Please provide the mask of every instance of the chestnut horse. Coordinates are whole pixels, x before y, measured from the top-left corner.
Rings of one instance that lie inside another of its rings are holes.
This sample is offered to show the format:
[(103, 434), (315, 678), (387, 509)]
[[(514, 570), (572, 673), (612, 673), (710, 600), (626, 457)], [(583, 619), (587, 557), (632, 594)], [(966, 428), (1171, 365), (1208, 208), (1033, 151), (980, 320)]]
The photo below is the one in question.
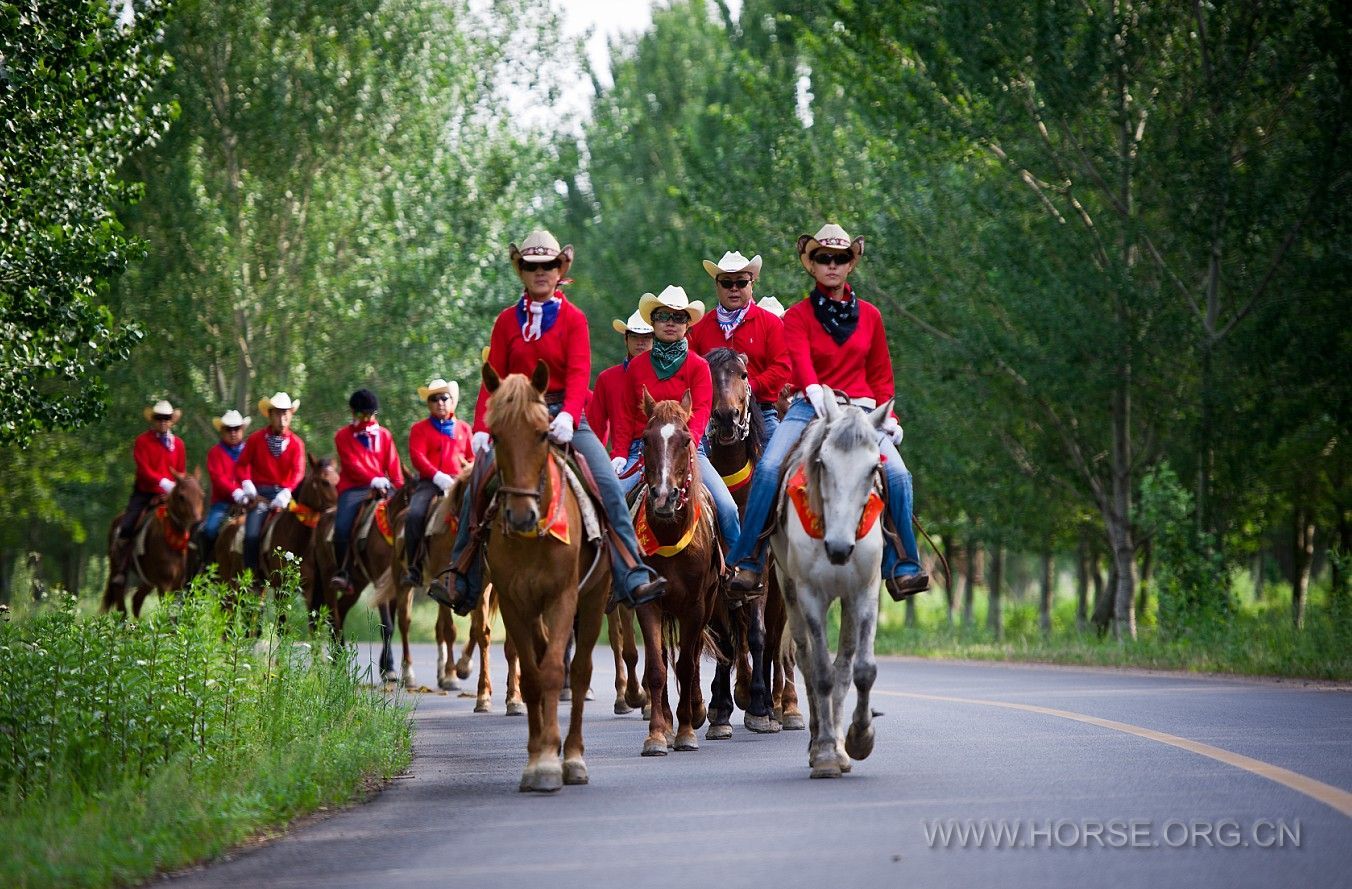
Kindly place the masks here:
[[(487, 362), (481, 372), (488, 393), (487, 420), (495, 438), (498, 515), (488, 530), (486, 556), (507, 633), (516, 642), (521, 663), (521, 685), (529, 722), (528, 760), (518, 788), (523, 791), (555, 792), (564, 784), (587, 784), (583, 737), (583, 713), (592, 671), (592, 655), (599, 633), (610, 582), (609, 562), (601, 542), (586, 541), (580, 506), (569, 484), (563, 478), (565, 459), (548, 444), (550, 417), (544, 398), (548, 383), (548, 368), (541, 360), (530, 378), (515, 373), (502, 380)], [(560, 763), (559, 698), (564, 681), (564, 651), (574, 631), (578, 649), (570, 668), (571, 716)]]
[[(127, 558), (126, 585), (114, 585), (110, 576), (106, 584), (100, 610), (106, 612), (114, 608), (126, 613), (125, 594), (132, 581), (136, 580), (132, 603), (132, 614), (138, 618), (145, 599), (153, 588), (162, 595), (182, 589), (187, 579), (188, 546), (192, 532), (203, 517), (204, 494), (200, 484), (200, 470), (185, 474), (172, 470), (177, 483), (167, 497), (157, 497), (148, 508), (127, 546), (133, 550)], [(108, 539), (110, 559), (122, 517), (120, 512), (113, 520)], [(144, 551), (138, 556), (134, 550), (140, 540), (144, 540)]]
[[(707, 628), (717, 601), (721, 559), (717, 544), (714, 505), (698, 474), (697, 445), (688, 427), (692, 399), (688, 390), (682, 400), (656, 403), (644, 389), (643, 410), (648, 420), (641, 439), (645, 486), (636, 526), (646, 562), (669, 582), (665, 595), (636, 609), (644, 642), (645, 668), (643, 679), (651, 702), (649, 733), (641, 749), (644, 756), (665, 756), (670, 746), (681, 752), (698, 750), (695, 731), (704, 724), (706, 713), (699, 684), (701, 658)], [(667, 686), (667, 662), (672, 644), (678, 646), (679, 657), (673, 657), (680, 694), (674, 731)]]
[[(767, 594), (731, 611), (720, 606), (716, 621), (721, 625), (717, 634), (724, 659), (734, 661), (737, 669), (736, 704), (744, 710), (744, 726), (753, 732), (772, 733), (780, 729), (801, 730), (806, 726), (797, 700), (792, 655), (781, 645), (786, 627), (786, 612), (773, 565), (767, 575)], [(707, 355), (713, 386), (713, 404), (706, 442), (709, 461), (722, 476), (740, 510), (744, 509), (754, 468), (765, 446), (763, 420), (753, 408), (746, 358), (728, 347), (711, 350)], [(712, 687), (707, 740), (730, 739), (734, 697), (730, 692), (729, 665), (718, 663)], [(746, 654), (750, 654), (751, 669), (746, 668)]]

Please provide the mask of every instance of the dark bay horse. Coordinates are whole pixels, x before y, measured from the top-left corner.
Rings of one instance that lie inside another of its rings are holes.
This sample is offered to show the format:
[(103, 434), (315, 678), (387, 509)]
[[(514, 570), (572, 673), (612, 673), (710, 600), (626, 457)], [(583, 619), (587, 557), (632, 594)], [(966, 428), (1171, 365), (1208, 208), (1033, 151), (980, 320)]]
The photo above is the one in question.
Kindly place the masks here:
[[(720, 569), (713, 502), (700, 479), (696, 444), (688, 428), (692, 396), (687, 392), (681, 401), (654, 402), (645, 389), (643, 407), (647, 422), (642, 439), (645, 485), (636, 526), (646, 562), (669, 583), (664, 597), (636, 608), (644, 643), (645, 667), (643, 679), (651, 704), (649, 732), (642, 749), (642, 756), (664, 756), (670, 746), (679, 751), (698, 750), (695, 731), (705, 723), (706, 711), (699, 684), (700, 659), (717, 598)], [(680, 693), (675, 729), (668, 695), (667, 662), (673, 659)]]
[[(771, 733), (783, 728), (796, 731), (805, 728), (793, 680), (794, 665), (791, 656), (779, 654), (787, 622), (782, 595), (773, 569), (767, 573), (767, 594), (731, 611), (720, 601), (717, 636), (722, 654), (712, 686), (707, 740), (730, 739), (734, 698), (730, 688), (730, 667), (721, 661), (730, 661), (737, 667), (737, 704), (745, 711), (744, 724), (752, 732)], [(713, 385), (713, 407), (706, 441), (708, 459), (725, 481), (740, 511), (744, 509), (754, 467), (765, 445), (763, 418), (753, 407), (746, 358), (730, 348), (719, 348), (707, 353)], [(748, 653), (751, 662), (749, 671), (745, 666)]]
[[(564, 784), (588, 783), (583, 740), (583, 711), (592, 673), (592, 655), (599, 633), (610, 584), (609, 562), (601, 544), (586, 541), (580, 506), (564, 476), (563, 458), (548, 442), (550, 418), (544, 397), (548, 384), (548, 368), (541, 360), (530, 378), (515, 373), (502, 380), (487, 362), (481, 371), (489, 399), (486, 417), (495, 439), (497, 473), (501, 482), (497, 492), (498, 514), (488, 532), (486, 559), (508, 635), (516, 642), (521, 665), (521, 686), (528, 712), (528, 760), (518, 788), (523, 791), (555, 792)], [(573, 632), (578, 646), (570, 667), (571, 713), (568, 735), (560, 742), (558, 704), (564, 681), (564, 653)]]
[[(105, 587), (100, 610), (106, 612), (114, 608), (126, 613), (125, 593), (135, 579), (135, 590), (132, 601), (132, 614), (138, 618), (145, 599), (153, 588), (163, 595), (181, 589), (187, 580), (188, 549), (192, 531), (203, 518), (204, 494), (200, 484), (200, 470), (195, 470), (190, 475), (173, 471), (177, 483), (167, 497), (158, 497), (152, 502), (128, 546), (134, 548), (144, 540), (144, 551), (138, 556), (134, 550), (127, 560), (126, 585), (115, 585), (110, 577)], [(120, 513), (114, 518), (107, 543), (111, 554), (122, 518)]]

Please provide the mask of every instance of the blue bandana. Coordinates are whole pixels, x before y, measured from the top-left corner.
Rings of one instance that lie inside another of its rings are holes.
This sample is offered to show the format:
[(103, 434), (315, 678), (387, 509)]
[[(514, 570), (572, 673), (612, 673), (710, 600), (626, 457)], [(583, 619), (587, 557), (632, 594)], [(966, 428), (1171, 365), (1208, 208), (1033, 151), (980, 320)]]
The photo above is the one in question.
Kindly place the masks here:
[(168, 450), (172, 452), (174, 450), (173, 437), (171, 433), (166, 432), (157, 436), (158, 439), (163, 446)]
[(560, 291), (556, 291), (553, 296), (542, 302), (532, 301), (528, 294), (523, 294), (516, 306), (516, 319), (520, 327), (523, 338), (527, 342), (539, 339), (552, 328), (557, 319), (562, 300)]
[(244, 447), (244, 442), (242, 441), (237, 444), (232, 446), (222, 442), (218, 445), (230, 456), (232, 460), (237, 460)]
[(455, 437), (455, 426), (456, 420), (453, 415), (443, 420), (433, 417), (429, 417), (429, 422), (442, 434), (454, 439)]

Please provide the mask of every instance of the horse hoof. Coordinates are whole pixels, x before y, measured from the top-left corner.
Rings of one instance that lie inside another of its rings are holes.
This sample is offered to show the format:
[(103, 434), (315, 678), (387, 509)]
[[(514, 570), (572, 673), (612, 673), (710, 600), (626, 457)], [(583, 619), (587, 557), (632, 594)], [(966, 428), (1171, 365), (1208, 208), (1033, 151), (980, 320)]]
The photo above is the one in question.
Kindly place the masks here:
[(683, 730), (676, 736), (674, 747), (675, 751), (697, 751), (699, 747), (694, 730)]
[(464, 680), (469, 679), (471, 672), (471, 666), (467, 663), (463, 664), (457, 663), (455, 670), (455, 674), (459, 679)]
[(650, 738), (645, 740), (642, 750), (641, 755), (646, 757), (655, 756), (666, 756), (668, 751), (665, 738)]
[(592, 701), (596, 700), (595, 695), (592, 689), (588, 688), (585, 694), (584, 699), (586, 701)]
[(647, 693), (641, 690), (639, 692), (630, 694), (627, 690), (625, 694), (625, 702), (634, 709), (646, 708), (648, 701)]
[(389, 683), (397, 682), (400, 678), (398, 673), (392, 669), (387, 670), (382, 670), (381, 675), (382, 681)]
[(572, 690), (566, 686), (561, 691), (559, 697), (559, 701), (571, 701), (572, 697)]
[(452, 675), (443, 677), (438, 684), (439, 688), (446, 691), (458, 691), (461, 687), (458, 681)]
[(852, 724), (847, 733), (845, 741), (845, 750), (849, 757), (855, 760), (865, 760), (873, 751), (875, 737), (874, 730), (871, 725), (858, 732), (858, 726)]
[(670, 749), (674, 748), (676, 736), (674, 731), (668, 730), (665, 734), (665, 740), (667, 748)]
[(801, 713), (786, 713), (780, 721), (784, 731), (800, 731), (805, 729), (805, 722)]
[(527, 711), (526, 705), (521, 701), (509, 701), (506, 706), (506, 715), (511, 716), (521, 716), (526, 715)]
[(705, 735), (706, 740), (723, 740), (732, 739), (733, 733), (730, 724), (710, 724)]
[(552, 764), (541, 764), (535, 769), (530, 790), (536, 792), (552, 793), (561, 789), (563, 785), (563, 771), (560, 765), (556, 762)]
[(774, 707), (771, 714), (772, 720), (783, 723), (783, 711), (781, 707)]
[(826, 778), (840, 778), (842, 775), (842, 771), (838, 764), (834, 762), (830, 762), (817, 766), (813, 766), (810, 777), (813, 779)]
[(617, 699), (614, 704), (614, 711), (615, 715), (626, 715), (632, 712), (634, 708), (630, 706), (622, 699)]
[(519, 792), (530, 792), (533, 786), (535, 770), (533, 767), (528, 766), (523, 771), (518, 788)]
[(768, 716), (757, 716), (747, 713), (744, 717), (744, 726), (751, 732), (764, 734), (773, 733), (771, 726), (771, 721)]
[(563, 767), (563, 784), (568, 785), (585, 785), (589, 783), (589, 777), (585, 762), (581, 759), (565, 760)]
[(474, 708), (474, 713), (492, 713), (492, 705), (488, 700), (482, 699), (478, 699)]
[(768, 733), (777, 733), (781, 732), (783, 728), (782, 723), (774, 719), (770, 719), (770, 728)]

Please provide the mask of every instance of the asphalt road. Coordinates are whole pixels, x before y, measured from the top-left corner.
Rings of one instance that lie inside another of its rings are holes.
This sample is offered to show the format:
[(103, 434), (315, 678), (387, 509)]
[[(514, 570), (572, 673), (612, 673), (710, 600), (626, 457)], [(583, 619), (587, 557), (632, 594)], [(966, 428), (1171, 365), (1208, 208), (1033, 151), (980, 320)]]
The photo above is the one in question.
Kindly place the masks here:
[[(591, 783), (546, 796), (516, 792), (525, 757), (526, 719), (503, 716), (500, 658), (494, 715), (472, 714), (473, 700), (450, 695), (415, 694), (415, 753), (410, 776), (393, 782), (370, 802), (310, 823), (281, 839), (165, 882), (184, 887), (551, 887), (873, 887), (877, 886), (1278, 887), (1348, 886), (1352, 868), (1352, 690), (1269, 682), (1094, 670), (881, 659), (875, 699), (877, 742), (873, 755), (839, 780), (808, 780), (805, 731), (752, 736), (735, 716), (732, 741), (703, 741), (701, 750), (652, 759), (638, 756), (647, 729), (638, 715), (614, 716), (610, 653), (600, 648), (585, 736)], [(424, 644), (414, 651), (420, 681), (431, 682), (434, 651)], [(980, 846), (969, 832), (965, 848), (956, 831), (989, 830)]]

